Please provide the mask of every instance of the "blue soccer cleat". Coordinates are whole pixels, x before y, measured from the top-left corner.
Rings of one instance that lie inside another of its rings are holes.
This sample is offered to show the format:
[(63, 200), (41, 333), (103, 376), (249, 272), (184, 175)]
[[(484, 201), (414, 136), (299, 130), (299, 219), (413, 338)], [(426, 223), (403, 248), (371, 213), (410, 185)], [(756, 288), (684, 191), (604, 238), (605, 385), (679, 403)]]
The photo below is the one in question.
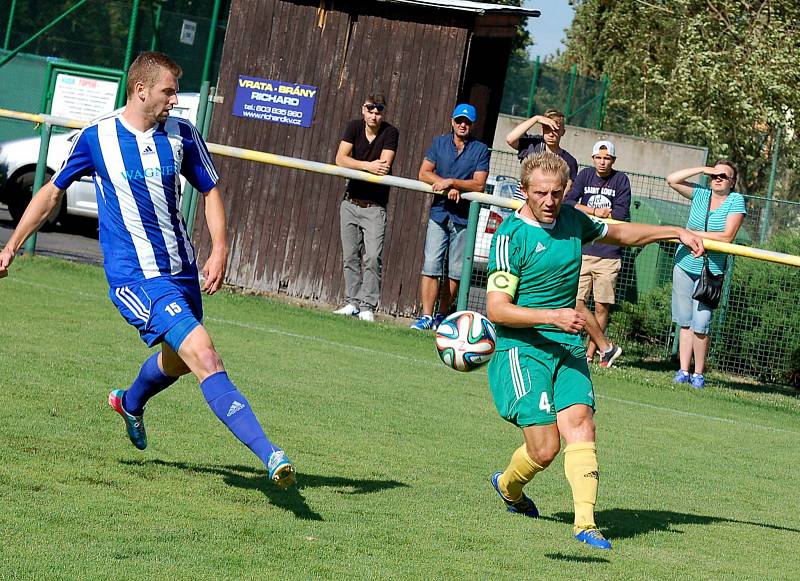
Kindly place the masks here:
[(583, 529), (574, 534), (574, 537), (580, 542), (599, 549), (606, 550), (611, 550), (612, 546), (610, 542), (604, 538), (601, 532), (595, 528), (591, 528), (589, 529)]
[(285, 489), (295, 483), (295, 469), (288, 458), (284, 451), (280, 450), (276, 450), (271, 453), (267, 465), (269, 473), (269, 478), (278, 488)]
[(108, 399), (109, 404), (123, 419), (125, 423), (127, 433), (130, 440), (137, 449), (144, 450), (147, 446), (147, 438), (143, 419), (143, 415), (135, 416), (128, 413), (124, 410), (122, 403), (125, 391), (120, 389), (110, 391)]
[(508, 512), (519, 514), (532, 518), (539, 518), (539, 512), (534, 502), (523, 493), (521, 497), (514, 501), (510, 500), (503, 494), (499, 488), (499, 478), (503, 473), (499, 471), (493, 474), (491, 478), (491, 482), (494, 488), (506, 505)]

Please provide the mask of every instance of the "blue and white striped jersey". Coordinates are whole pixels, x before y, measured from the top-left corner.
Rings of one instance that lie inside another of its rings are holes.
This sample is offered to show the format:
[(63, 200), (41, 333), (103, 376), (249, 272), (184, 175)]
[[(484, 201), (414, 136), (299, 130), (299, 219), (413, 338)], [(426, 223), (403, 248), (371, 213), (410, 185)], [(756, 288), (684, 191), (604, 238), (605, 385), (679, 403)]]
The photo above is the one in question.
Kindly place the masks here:
[(101, 246), (103, 251), (106, 276), (111, 287), (120, 287), (161, 276), (186, 278), (198, 276), (193, 246), (186, 232), (185, 223), (179, 207), (181, 188), (179, 175), (183, 175), (199, 192), (207, 192), (217, 184), (218, 177), (208, 150), (199, 132), (189, 121), (172, 117), (143, 133), (131, 127), (119, 112), (99, 120), (82, 130), (74, 142), (68, 158), (52, 180), (58, 188), (65, 189), (82, 176), (93, 175), (97, 197)]

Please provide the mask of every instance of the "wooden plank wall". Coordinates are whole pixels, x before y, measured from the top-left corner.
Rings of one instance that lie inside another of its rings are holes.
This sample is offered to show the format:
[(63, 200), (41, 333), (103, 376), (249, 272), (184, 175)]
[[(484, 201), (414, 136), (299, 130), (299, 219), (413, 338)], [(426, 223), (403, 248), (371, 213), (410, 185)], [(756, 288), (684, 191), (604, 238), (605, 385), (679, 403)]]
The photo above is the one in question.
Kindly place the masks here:
[[(324, 28), (319, 28), (318, 0), (233, 0), (224, 46), (218, 90), (226, 101), (216, 107), (208, 141), (332, 164), (346, 121), (359, 117), (362, 100), (372, 91), (386, 93), (389, 104), (386, 119), (400, 129), (400, 141), (393, 174), (414, 179), (432, 138), (449, 130), (449, 118), (463, 80), (462, 68), (473, 18), (445, 11), (401, 9), (392, 4), (335, 1), (325, 16)], [(214, 160), (219, 170), (228, 219), (229, 267), (226, 282), (237, 286), (339, 304), (344, 298), (339, 227), (339, 207), (346, 183), (340, 178), (218, 157)], [(430, 195), (393, 188), (390, 199), (380, 310), (396, 314), (411, 314), (418, 300), (418, 287)], [(318, 94), (312, 128), (302, 128), (235, 117), (231, 113), (239, 74), (316, 86)], [(201, 262), (209, 254), (210, 242), (200, 204), (194, 235)]]

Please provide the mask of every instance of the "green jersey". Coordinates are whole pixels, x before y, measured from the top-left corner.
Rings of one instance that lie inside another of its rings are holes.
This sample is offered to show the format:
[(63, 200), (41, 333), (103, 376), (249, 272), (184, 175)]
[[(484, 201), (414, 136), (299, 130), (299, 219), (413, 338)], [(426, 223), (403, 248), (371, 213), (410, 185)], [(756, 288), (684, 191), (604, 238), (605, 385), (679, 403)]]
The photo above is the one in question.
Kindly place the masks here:
[[(604, 223), (593, 219), (571, 206), (562, 205), (558, 216), (553, 224), (542, 224), (515, 213), (503, 221), (492, 239), (488, 268), (489, 280), (488, 291), (500, 291), (510, 295), (515, 305), (535, 309), (575, 308), (581, 264), (581, 245), (605, 237), (608, 226)], [(543, 325), (519, 329), (496, 324), (498, 350), (506, 350), (515, 347), (553, 342), (568, 345), (581, 345), (580, 336), (562, 330), (554, 325)]]

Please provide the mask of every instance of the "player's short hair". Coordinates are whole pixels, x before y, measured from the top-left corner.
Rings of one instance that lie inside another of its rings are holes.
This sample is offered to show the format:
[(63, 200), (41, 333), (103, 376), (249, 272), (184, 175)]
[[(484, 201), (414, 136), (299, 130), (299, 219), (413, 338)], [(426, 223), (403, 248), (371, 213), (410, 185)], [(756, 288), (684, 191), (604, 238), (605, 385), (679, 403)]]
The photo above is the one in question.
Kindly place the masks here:
[(570, 177), (570, 172), (567, 163), (559, 156), (550, 152), (545, 152), (529, 156), (522, 162), (521, 176), (520, 180), (523, 187), (527, 188), (529, 186), (530, 176), (535, 169), (540, 169), (543, 173), (552, 174), (557, 174), (561, 179), (563, 188), (565, 187)]
[(565, 116), (563, 112), (553, 108), (550, 108), (545, 111), (543, 115), (555, 121), (559, 122), (560, 125), (563, 125), (565, 120)]
[(738, 175), (738, 168), (733, 162), (728, 159), (718, 159), (714, 164), (714, 166), (719, 165), (725, 165), (729, 167), (733, 170), (733, 174), (731, 182), (731, 189), (735, 187)]
[(140, 82), (146, 87), (152, 87), (158, 82), (162, 74), (162, 69), (168, 70), (178, 78), (182, 77), (182, 68), (170, 57), (164, 53), (148, 51), (139, 54), (129, 68), (126, 86), (126, 96), (132, 95), (135, 88), (136, 83)]

